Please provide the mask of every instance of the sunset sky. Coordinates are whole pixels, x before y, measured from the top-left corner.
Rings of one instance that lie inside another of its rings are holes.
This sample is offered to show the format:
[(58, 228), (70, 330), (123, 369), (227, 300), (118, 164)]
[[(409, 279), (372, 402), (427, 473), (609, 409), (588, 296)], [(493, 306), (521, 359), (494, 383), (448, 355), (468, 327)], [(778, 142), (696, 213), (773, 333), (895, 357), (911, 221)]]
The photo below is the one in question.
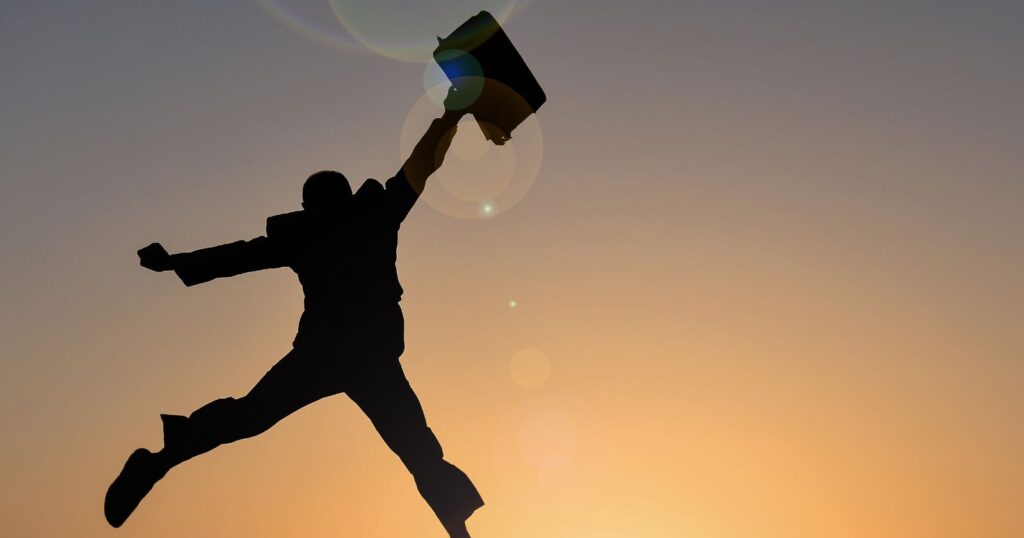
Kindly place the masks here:
[(487, 538), (1020, 538), (1024, 532), (1024, 4), (1019, 1), (729, 1), (377, 0), (66, 1), (6, 0), (0, 17), (0, 537), (444, 537), (405, 469), (349, 399), (341, 394), (303, 409), (260, 437), (221, 447), (170, 472), (120, 530), (103, 521), (103, 494), (133, 449), (161, 447), (160, 413), (186, 414), (215, 398), (243, 395), (289, 349), (303, 301), (294, 273), (281, 269), (186, 288), (173, 276), (140, 269), (135, 250), (156, 240), (175, 252), (259, 236), (269, 215), (297, 210), (304, 178), (317, 170), (338, 169), (354, 182), (391, 176), (438, 109), (439, 77), (429, 61), (431, 45), (481, 8), (494, 12), (548, 94), (548, 102), (502, 147), (488, 145), (471, 121), (460, 129), (449, 159), (403, 225), (398, 248), (407, 344), (403, 365), (450, 460), (468, 472), (488, 503), (469, 522), (472, 535)]

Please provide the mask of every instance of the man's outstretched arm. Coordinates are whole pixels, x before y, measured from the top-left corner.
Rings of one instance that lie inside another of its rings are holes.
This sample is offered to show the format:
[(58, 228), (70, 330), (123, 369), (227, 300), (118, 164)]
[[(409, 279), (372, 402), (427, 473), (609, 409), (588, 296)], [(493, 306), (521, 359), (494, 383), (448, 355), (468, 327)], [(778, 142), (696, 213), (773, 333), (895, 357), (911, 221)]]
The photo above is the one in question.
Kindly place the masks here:
[(426, 132), (417, 143), (410, 155), (406, 160), (401, 169), (410, 185), (417, 194), (422, 193), (428, 178), (440, 168), (455, 136), (458, 124), (465, 112), (450, 110), (446, 110), (441, 117), (433, 120)]
[(427, 179), (440, 168), (455, 136), (458, 123), (467, 112), (466, 110), (453, 110), (449, 103), (454, 97), (455, 91), (454, 86), (449, 92), (449, 96), (446, 100), (445, 112), (442, 116), (432, 121), (426, 132), (417, 143), (397, 174), (386, 182), (385, 189), (388, 200), (389, 211), (392, 218), (399, 222), (403, 221), (425, 187)]
[(282, 267), (287, 265), (280, 250), (267, 237), (259, 237), (248, 241), (240, 241), (190, 252), (170, 255), (160, 243), (154, 243), (138, 251), (141, 266), (154, 271), (174, 271), (186, 286), (191, 286), (219, 278), (232, 276), (258, 270)]
[(439, 168), (444, 161), (444, 157), (452, 146), (452, 142), (461, 119), (467, 114), (467, 110), (455, 110), (456, 87), (452, 86), (444, 101), (444, 114), (432, 122), (418, 142), (409, 157), (401, 166), (401, 172), (405, 175), (414, 191), (418, 194), (422, 193), (428, 178)]

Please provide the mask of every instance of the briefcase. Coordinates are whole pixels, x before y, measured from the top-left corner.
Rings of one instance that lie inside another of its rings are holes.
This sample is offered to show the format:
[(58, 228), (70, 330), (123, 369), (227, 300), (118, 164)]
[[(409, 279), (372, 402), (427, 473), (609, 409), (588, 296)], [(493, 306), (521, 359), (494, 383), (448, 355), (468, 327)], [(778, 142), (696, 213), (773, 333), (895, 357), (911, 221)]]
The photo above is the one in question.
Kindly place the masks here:
[(510, 139), (513, 129), (531, 114), (535, 113), (546, 100), (546, 95), (534, 76), (495, 18), (488, 11), (481, 11), (454, 30), (449, 36), (439, 39), (439, 43), (433, 54), (434, 58), (458, 91), (461, 79), (471, 78), (481, 85), (479, 96), (468, 109), (480, 125), (487, 140), (500, 145)]

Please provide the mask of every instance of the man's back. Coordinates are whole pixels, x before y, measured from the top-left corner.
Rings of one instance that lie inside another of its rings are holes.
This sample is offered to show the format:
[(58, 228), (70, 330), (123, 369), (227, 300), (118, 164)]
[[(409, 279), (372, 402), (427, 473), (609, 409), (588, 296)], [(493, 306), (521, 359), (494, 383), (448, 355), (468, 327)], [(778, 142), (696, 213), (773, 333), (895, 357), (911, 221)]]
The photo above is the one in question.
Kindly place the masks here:
[(366, 181), (343, 208), (329, 214), (298, 213), (268, 218), (268, 238), (273, 247), (281, 250), (287, 265), (297, 274), (304, 292), (304, 311), (295, 344), (312, 343), (323, 344), (335, 339), (370, 335), (354, 330), (353, 320), (366, 319), (385, 322), (401, 315), (397, 306), (403, 292), (396, 269), (398, 233), (402, 221), (415, 201), (417, 196), (401, 173), (387, 182), (387, 187), (372, 179)]

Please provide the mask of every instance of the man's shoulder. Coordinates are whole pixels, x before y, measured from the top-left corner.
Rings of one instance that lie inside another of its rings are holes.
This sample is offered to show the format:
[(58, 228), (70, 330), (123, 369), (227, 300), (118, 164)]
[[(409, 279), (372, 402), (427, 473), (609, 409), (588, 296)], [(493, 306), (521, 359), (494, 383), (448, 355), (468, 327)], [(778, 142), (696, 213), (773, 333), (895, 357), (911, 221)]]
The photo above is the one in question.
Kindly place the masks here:
[(359, 188), (356, 193), (356, 195), (374, 195), (384, 191), (384, 185), (376, 179), (370, 178), (365, 181)]
[(308, 225), (308, 214), (304, 211), (297, 211), (268, 217), (266, 221), (266, 235), (273, 240), (288, 239), (292, 238), (305, 232)]
[(380, 217), (391, 222), (401, 222), (417, 199), (418, 194), (410, 185), (403, 172), (399, 171), (396, 175), (390, 178), (383, 183), (375, 179), (368, 179), (363, 183), (355, 194), (358, 207), (365, 211), (381, 211)]

